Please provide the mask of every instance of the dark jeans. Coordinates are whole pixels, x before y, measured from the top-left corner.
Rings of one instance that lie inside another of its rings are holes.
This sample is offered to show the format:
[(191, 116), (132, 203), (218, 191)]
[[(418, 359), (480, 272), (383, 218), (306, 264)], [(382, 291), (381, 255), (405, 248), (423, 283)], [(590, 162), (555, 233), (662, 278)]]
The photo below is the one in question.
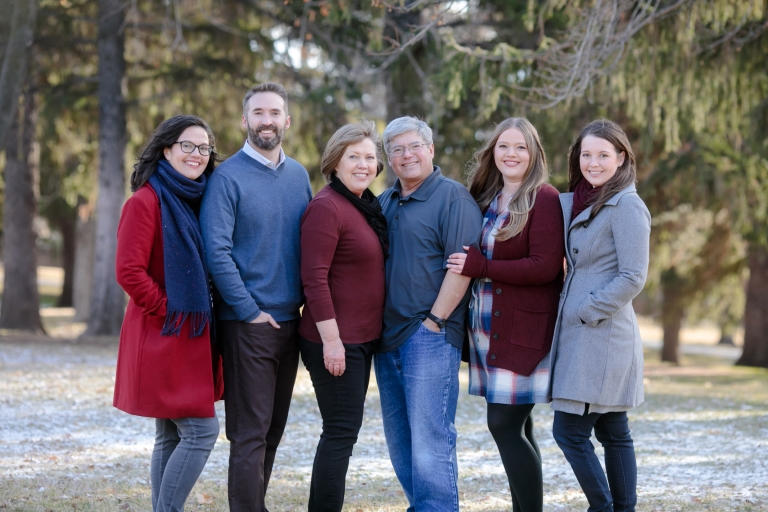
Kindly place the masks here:
[(223, 357), (225, 390), (226, 434), (230, 442), (228, 485), (229, 506), (231, 512), (261, 512), (266, 510), (264, 501), (277, 448), (286, 424), (299, 360), (297, 320), (279, 322), (280, 329), (273, 328), (268, 322), (255, 324), (235, 321), (223, 321), (219, 323), (219, 331), (224, 349)]
[(532, 411), (535, 404), (522, 404), (518, 405), (487, 403), (487, 417), (488, 427), (497, 445), (509, 483), (513, 505), (513, 512), (541, 512), (543, 508), (543, 489), (542, 466), (540, 451), (533, 434), (533, 426)]
[(314, 460), (308, 507), (309, 512), (331, 511), (336, 512), (341, 511), (344, 499), (345, 487), (345, 480), (350, 458), (362, 424), (365, 398), (369, 383), (372, 356), (377, 342), (370, 342), (359, 344), (344, 344), (346, 370), (340, 377), (335, 377), (325, 368), (323, 360), (323, 344), (313, 343), (302, 338), (300, 342), (301, 357), (311, 377), (323, 422), (321, 434)]
[[(578, 415), (555, 411), (553, 430), (553, 436), (570, 464), (589, 503), (588, 512), (634, 512), (637, 501), (636, 489), (637, 475), (636, 460), (626, 412), (618, 412), (601, 414), (595, 413)], [(596, 455), (590, 438), (593, 428), (596, 437), (604, 448), (607, 479)]]

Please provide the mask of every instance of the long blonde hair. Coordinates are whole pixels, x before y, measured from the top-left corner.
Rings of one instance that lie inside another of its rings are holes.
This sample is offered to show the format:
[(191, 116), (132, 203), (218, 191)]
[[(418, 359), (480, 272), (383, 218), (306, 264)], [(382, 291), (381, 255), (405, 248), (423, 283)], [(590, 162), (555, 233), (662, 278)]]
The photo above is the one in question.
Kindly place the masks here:
[(510, 213), (510, 221), (496, 233), (495, 240), (502, 241), (512, 238), (523, 230), (528, 220), (528, 216), (535, 202), (536, 196), (542, 185), (548, 182), (548, 168), (545, 154), (535, 127), (525, 118), (516, 117), (507, 119), (497, 125), (493, 133), (480, 149), (476, 151), (470, 163), (468, 175), (469, 191), (483, 212), (485, 211), (504, 186), (503, 177), (495, 162), (494, 154), (495, 146), (501, 134), (510, 129), (515, 128), (523, 134), (530, 156), (530, 162), (520, 187), (510, 200), (507, 206)]

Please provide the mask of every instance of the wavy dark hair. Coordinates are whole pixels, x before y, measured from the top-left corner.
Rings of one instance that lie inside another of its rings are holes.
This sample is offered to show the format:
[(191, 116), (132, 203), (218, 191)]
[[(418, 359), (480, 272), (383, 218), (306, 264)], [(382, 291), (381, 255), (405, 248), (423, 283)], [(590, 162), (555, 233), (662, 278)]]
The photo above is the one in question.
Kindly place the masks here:
[[(503, 177), (495, 162), (495, 146), (500, 136), (506, 131), (513, 128), (519, 130), (524, 136), (530, 157), (530, 161), (519, 190), (511, 197), (507, 206), (510, 214), (510, 221), (496, 233), (496, 240), (503, 241), (514, 237), (523, 230), (528, 220), (529, 213), (533, 207), (538, 192), (544, 184), (548, 182), (548, 167), (545, 153), (535, 127), (525, 118), (514, 117), (506, 119), (497, 125), (493, 133), (475, 153), (469, 164), (468, 175), (469, 191), (482, 211), (485, 212), (504, 185)], [(505, 205), (498, 205), (500, 212)]]
[(582, 140), (588, 136), (598, 137), (611, 143), (618, 154), (625, 153), (624, 162), (617, 169), (615, 174), (603, 185), (599, 194), (594, 203), (591, 211), (590, 218), (594, 217), (610, 198), (623, 189), (636, 182), (636, 160), (628, 138), (625, 133), (617, 123), (606, 119), (598, 119), (585, 126), (569, 148), (568, 163), (569, 178), (568, 191), (572, 193), (584, 178), (580, 166), (580, 157)]
[(205, 130), (209, 139), (209, 145), (214, 146), (203, 174), (209, 175), (214, 171), (216, 163), (220, 160), (215, 150), (215, 138), (209, 126), (202, 118), (192, 115), (178, 115), (167, 119), (158, 126), (150, 139), (139, 155), (130, 178), (131, 191), (134, 192), (146, 182), (154, 172), (160, 159), (165, 159), (164, 150), (172, 146), (186, 129), (191, 126), (199, 126)]

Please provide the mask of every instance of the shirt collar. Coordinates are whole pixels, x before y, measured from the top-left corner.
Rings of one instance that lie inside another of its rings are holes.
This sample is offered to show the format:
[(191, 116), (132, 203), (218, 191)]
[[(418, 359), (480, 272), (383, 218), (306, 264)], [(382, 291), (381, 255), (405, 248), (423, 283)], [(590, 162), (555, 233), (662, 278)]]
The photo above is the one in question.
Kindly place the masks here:
[(249, 144), (248, 140), (246, 140), (244, 145), (243, 150), (247, 155), (254, 159), (258, 162), (267, 167), (271, 169), (275, 169), (284, 163), (285, 159), (285, 155), (283, 150), (281, 146), (278, 163), (276, 164), (262, 155), (262, 154), (257, 151)]
[[(441, 178), (442, 177), (441, 170), (438, 166), (433, 166), (433, 172), (419, 186), (414, 192), (404, 199), (412, 199), (422, 201), (426, 201), (438, 185)], [(393, 194), (396, 193), (401, 197), (401, 184), (398, 178), (393, 187)]]

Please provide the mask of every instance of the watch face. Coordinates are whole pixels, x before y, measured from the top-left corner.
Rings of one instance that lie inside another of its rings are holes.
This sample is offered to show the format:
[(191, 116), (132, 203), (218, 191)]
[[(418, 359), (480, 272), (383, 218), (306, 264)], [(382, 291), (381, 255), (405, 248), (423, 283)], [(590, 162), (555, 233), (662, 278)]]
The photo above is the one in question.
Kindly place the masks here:
[(438, 317), (432, 313), (428, 313), (428, 318), (434, 322), (441, 329), (445, 327), (446, 321), (445, 319), (442, 319)]

